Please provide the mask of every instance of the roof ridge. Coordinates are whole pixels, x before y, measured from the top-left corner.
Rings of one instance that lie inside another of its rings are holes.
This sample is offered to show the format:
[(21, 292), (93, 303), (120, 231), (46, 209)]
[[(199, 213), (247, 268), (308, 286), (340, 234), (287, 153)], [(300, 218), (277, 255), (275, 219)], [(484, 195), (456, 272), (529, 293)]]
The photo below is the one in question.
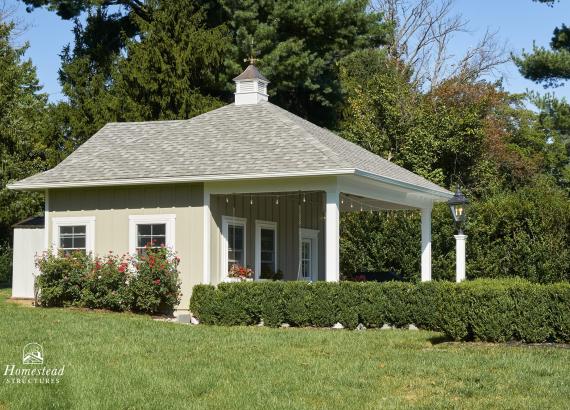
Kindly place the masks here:
[(301, 117), (286, 110), (274, 104), (267, 102), (268, 106), (272, 108), (276, 112), (279, 114), (279, 119), (284, 123), (283, 116), (289, 122), (293, 123), (304, 130), (305, 136), (308, 139), (312, 142), (314, 147), (324, 154), (328, 154), (331, 153), (335, 155), (339, 166), (346, 167), (354, 167), (354, 164), (343, 159), (343, 157), (337, 152), (322, 142), (306, 129), (305, 128), (305, 124), (296, 124), (292, 119), (286, 118), (289, 116), (299, 119), (306, 123), (310, 124), (323, 130), (325, 129), (309, 122)]

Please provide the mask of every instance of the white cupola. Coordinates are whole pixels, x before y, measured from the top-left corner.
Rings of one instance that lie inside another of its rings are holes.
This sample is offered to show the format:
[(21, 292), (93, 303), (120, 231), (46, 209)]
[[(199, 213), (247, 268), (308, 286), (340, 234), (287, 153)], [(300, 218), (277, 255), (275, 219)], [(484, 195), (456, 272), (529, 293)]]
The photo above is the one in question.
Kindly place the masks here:
[(236, 83), (235, 102), (236, 105), (256, 104), (263, 101), (268, 101), (267, 86), (269, 82), (252, 63), (243, 72), (232, 80)]

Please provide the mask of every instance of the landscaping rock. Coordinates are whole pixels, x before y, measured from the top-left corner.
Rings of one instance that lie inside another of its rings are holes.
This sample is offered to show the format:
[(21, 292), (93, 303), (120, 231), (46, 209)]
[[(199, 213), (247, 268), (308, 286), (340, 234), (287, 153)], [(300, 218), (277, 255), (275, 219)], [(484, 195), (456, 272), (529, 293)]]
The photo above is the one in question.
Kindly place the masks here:
[(419, 330), (414, 324), (410, 324), (408, 328), (410, 330)]
[(339, 322), (335, 323), (332, 327), (334, 329), (342, 329), (345, 327), (340, 323)]
[(281, 328), (288, 328), (291, 326), (287, 323), (282, 323), (281, 326)]
[(264, 326), (264, 322), (262, 318), (259, 323), (257, 325), (258, 327), (262, 327)]
[(381, 330), (387, 330), (392, 329), (392, 326), (388, 325), (389, 324), (384, 324), (381, 328)]
[(200, 323), (198, 319), (193, 316), (191, 316), (190, 319), (190, 323), (194, 325), (198, 325)]
[(367, 329), (362, 323), (359, 323), (357, 327), (354, 329), (357, 331), (363, 331)]

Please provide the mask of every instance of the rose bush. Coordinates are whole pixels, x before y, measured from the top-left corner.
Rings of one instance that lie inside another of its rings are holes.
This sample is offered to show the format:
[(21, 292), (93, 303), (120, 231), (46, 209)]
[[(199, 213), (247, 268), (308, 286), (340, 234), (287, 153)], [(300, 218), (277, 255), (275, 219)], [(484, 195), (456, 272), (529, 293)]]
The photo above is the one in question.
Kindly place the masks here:
[(127, 310), (144, 313), (171, 313), (180, 300), (180, 285), (178, 267), (180, 259), (166, 247), (154, 248), (147, 246), (140, 255), (130, 256), (126, 255), (120, 256), (110, 253), (104, 257), (93, 256), (78, 252), (69, 254), (45, 252), (36, 262), (41, 273), (36, 279), (35, 285), (38, 305), (46, 307), (58, 306), (56, 307), (74, 306), (122, 311)]

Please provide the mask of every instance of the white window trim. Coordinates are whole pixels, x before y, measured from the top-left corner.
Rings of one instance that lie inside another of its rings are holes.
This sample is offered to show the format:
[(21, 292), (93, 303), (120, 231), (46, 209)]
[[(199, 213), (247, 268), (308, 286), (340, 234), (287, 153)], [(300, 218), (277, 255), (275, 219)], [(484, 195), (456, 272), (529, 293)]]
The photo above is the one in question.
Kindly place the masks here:
[(240, 226), (242, 226), (244, 231), (243, 251), (244, 253), (244, 263), (247, 264), (247, 218), (243, 218), (223, 215), (222, 220), (221, 250), (220, 267), (220, 281), (224, 281), (228, 276), (227, 266), (228, 264), (228, 227), (230, 224)]
[(165, 246), (175, 252), (175, 224), (176, 214), (149, 214), (147, 215), (129, 215), (129, 253), (132, 255), (136, 255), (137, 235), (137, 225), (142, 224), (165, 224)]
[(60, 227), (65, 226), (69, 226), (86, 225), (86, 238), (85, 245), (87, 254), (95, 252), (95, 224), (96, 218), (93, 216), (88, 216), (86, 217), (53, 217), (51, 221), (52, 223), (52, 248), (55, 255), (60, 250), (60, 240), (59, 235)]
[(275, 265), (274, 268), (276, 272), (278, 265), (278, 243), (277, 222), (257, 220), (255, 222), (256, 235), (255, 233), (255, 278), (256, 280), (260, 278), (261, 264), (261, 230), (264, 229), (273, 230), (274, 232), (275, 256), (274, 254), (275, 262), (274, 260)]
[[(312, 276), (310, 281), (318, 281), (319, 253), (319, 240), (318, 238), (319, 234), (319, 230), (310, 229), (304, 228), (299, 228), (299, 263), (302, 256), (302, 250), (301, 246), (303, 239), (309, 239), (313, 241), (312, 258)], [(302, 278), (300, 280), (306, 280), (308, 279)], [(301, 266), (301, 263), (298, 264)]]

